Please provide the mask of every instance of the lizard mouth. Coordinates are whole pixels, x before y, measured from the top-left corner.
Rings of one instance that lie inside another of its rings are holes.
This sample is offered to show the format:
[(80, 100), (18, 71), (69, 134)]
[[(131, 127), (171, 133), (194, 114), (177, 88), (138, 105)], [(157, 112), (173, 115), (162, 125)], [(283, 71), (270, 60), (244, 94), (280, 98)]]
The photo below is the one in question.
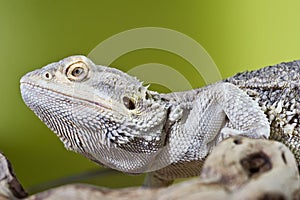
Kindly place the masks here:
[[(75, 96), (71, 95), (58, 91), (48, 88), (35, 84), (34, 84), (30, 82), (22, 81), (20, 82), (21, 92), (22, 96), (25, 101), (24, 95), (25, 96), (28, 91), (36, 91), (36, 89), (38, 89), (43, 92), (44, 95), (47, 95), (47, 93), (57, 94), (57, 95), (71, 99), (74, 99), (85, 102), (89, 104), (91, 104), (101, 108), (104, 109), (112, 111), (112, 108), (99, 102), (93, 101)], [(101, 101), (105, 102), (103, 101), (106, 101), (102, 99)]]

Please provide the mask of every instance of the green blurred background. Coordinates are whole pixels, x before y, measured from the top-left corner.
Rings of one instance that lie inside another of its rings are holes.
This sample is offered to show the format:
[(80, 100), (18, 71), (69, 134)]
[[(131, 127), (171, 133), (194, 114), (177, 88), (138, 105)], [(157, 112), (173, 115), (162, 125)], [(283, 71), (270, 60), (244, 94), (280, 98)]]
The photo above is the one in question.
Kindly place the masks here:
[[(222, 77), (227, 77), (239, 71), (254, 69), (268, 65), (300, 58), (300, 1), (294, 0), (280, 1), (262, 0), (242, 1), (238, 0), (184, 1), (146, 1), (142, 0), (114, 1), (98, 1), (44, 0), (10, 1), (0, 0), (0, 48), (1, 72), (0, 85), (1, 89), (0, 142), (0, 148), (9, 158), (13, 164), (16, 173), (23, 185), (27, 188), (52, 180), (89, 170), (98, 169), (97, 165), (74, 153), (66, 151), (61, 143), (57, 138), (25, 105), (22, 101), (19, 90), (19, 78), (27, 72), (44, 65), (70, 55), (77, 54), (87, 55), (97, 44), (113, 35), (129, 29), (148, 26), (169, 28), (185, 34), (194, 39), (206, 49), (220, 70)], [(190, 70), (189, 63), (173, 54), (155, 49), (144, 49), (131, 52), (118, 58), (112, 65), (127, 71), (132, 66), (152, 62), (173, 66), (183, 73)], [(142, 176), (132, 177), (117, 174), (91, 180), (88, 182), (110, 187), (123, 187), (142, 183)], [(192, 87), (198, 87), (204, 84), (201, 77), (191, 76)], [(166, 89), (156, 86), (158, 90), (164, 91)]]

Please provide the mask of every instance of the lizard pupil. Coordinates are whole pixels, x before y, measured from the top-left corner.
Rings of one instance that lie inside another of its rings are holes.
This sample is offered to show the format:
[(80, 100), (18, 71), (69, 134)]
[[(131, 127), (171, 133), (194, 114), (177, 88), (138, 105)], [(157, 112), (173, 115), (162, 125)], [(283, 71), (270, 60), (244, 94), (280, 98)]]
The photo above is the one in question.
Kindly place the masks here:
[(72, 71), (72, 73), (71, 74), (76, 77), (80, 76), (83, 72), (83, 68), (77, 67)]
[(131, 110), (135, 109), (135, 105), (133, 100), (127, 97), (123, 97), (123, 102), (126, 108), (130, 110)]

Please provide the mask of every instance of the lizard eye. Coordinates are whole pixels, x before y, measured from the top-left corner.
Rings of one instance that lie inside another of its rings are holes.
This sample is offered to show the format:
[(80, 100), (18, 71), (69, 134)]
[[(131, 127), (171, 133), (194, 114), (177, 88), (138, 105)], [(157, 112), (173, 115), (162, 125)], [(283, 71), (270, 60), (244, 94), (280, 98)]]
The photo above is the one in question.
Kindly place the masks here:
[(66, 75), (69, 80), (74, 81), (80, 81), (86, 78), (88, 74), (88, 68), (86, 64), (80, 61), (72, 64), (66, 69)]
[(133, 100), (127, 97), (123, 97), (123, 102), (125, 106), (127, 109), (131, 110), (135, 109), (135, 104)]

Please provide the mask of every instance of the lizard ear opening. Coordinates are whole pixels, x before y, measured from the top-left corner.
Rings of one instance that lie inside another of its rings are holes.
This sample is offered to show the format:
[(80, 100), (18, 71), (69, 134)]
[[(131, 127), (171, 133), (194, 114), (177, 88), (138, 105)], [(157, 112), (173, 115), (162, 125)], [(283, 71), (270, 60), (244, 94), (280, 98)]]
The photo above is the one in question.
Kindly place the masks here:
[(134, 100), (130, 98), (125, 96), (126, 97), (122, 97), (124, 98), (122, 99), (124, 104), (126, 108), (130, 110), (134, 110), (136, 108)]

